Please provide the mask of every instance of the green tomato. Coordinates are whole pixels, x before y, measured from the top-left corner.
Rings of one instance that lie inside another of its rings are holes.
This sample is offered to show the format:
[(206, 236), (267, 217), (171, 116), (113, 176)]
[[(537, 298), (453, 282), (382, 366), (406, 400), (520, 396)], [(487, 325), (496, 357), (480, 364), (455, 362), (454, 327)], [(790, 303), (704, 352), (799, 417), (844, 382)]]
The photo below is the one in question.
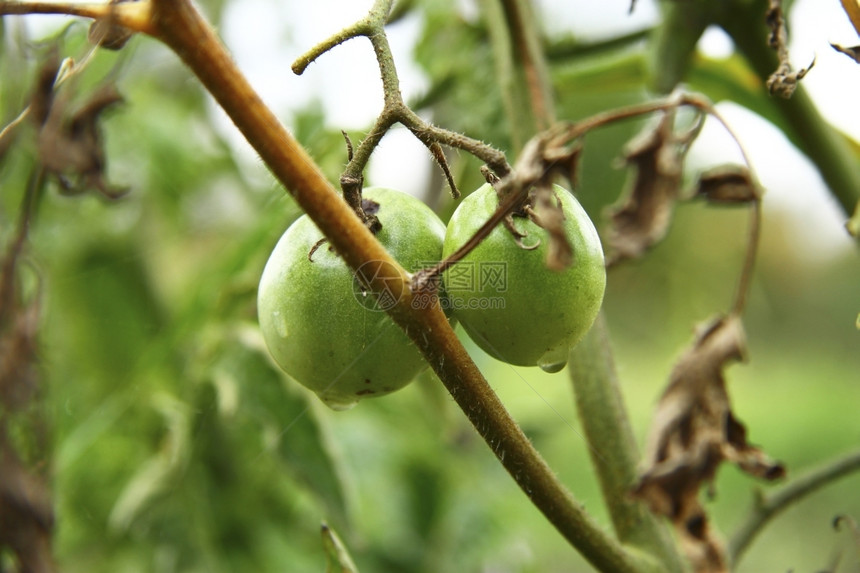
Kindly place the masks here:
[[(493, 357), (514, 365), (539, 366), (550, 372), (560, 371), (566, 363), (569, 349), (579, 341), (590, 328), (601, 306), (606, 282), (603, 253), (598, 234), (584, 210), (570, 192), (557, 185), (553, 187), (565, 215), (564, 232), (574, 254), (573, 264), (562, 271), (549, 270), (546, 262), (550, 239), (546, 231), (527, 218), (513, 217), (515, 229), (528, 235), (521, 240), (527, 245), (540, 244), (535, 250), (523, 249), (504, 225), (499, 225), (466, 257), (442, 275), (450, 310), (476, 344)], [(468, 241), (498, 207), (498, 196), (488, 183), (464, 199), (449, 220), (442, 255), (446, 258)]]
[[(276, 362), (295, 380), (316, 393), (323, 402), (334, 409), (346, 409), (356, 404), (361, 398), (384, 395), (406, 386), (426, 365), (418, 350), (383, 309), (393, 301), (365, 293), (352, 270), (325, 243), (308, 258), (310, 251), (323, 236), (311, 219), (305, 215), (296, 220), (286, 231), (272, 252), (261, 277), (258, 294), (258, 317), (266, 343)], [(384, 188), (367, 188), (362, 195), (380, 205), (376, 214), (383, 227), (377, 234), (378, 240), (406, 270), (413, 272), (440, 259), (445, 227), (435, 213), (420, 201), (404, 193)]]

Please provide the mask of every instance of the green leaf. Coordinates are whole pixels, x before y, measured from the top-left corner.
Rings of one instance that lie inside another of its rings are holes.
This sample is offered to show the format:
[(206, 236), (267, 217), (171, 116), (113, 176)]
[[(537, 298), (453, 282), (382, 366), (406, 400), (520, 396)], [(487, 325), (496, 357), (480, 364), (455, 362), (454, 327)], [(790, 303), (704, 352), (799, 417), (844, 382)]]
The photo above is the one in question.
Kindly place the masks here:
[(321, 527), (321, 532), (323, 544), (327, 559), (327, 564), (326, 573), (358, 573), (358, 569), (354, 564), (350, 556), (348, 551), (336, 532), (324, 522)]
[(110, 526), (116, 530), (126, 531), (141, 513), (158, 497), (170, 489), (182, 468), (187, 464), (190, 453), (190, 414), (186, 405), (175, 398), (166, 394), (159, 394), (154, 397), (153, 406), (163, 418), (166, 432), (159, 451), (142, 465), (124, 489), (114, 506), (109, 519)]
[(323, 507), (329, 519), (344, 527), (349, 526), (347, 489), (339, 455), (333, 447), (324, 423), (325, 417), (318, 411), (316, 399), (292, 381), (287, 381), (268, 355), (264, 342), (257, 326), (243, 325), (234, 328), (222, 347), (223, 359), (215, 366), (218, 401), (221, 407), (232, 399), (225, 396), (237, 391), (241, 411), (257, 425), (262, 446), (265, 452), (276, 457), (286, 472), (310, 491)]
[[(93, 242), (57, 265), (51, 286), (51, 311), (58, 314), (49, 318), (58, 330), (49, 330), (52, 340), (71, 356), (75, 356), (74, 366), (99, 380), (108, 388), (128, 380), (148, 351), (158, 344), (158, 336), (166, 327), (164, 311), (154, 289), (143, 260), (132, 242), (94, 233)], [(88, 389), (95, 390), (92, 383)]]

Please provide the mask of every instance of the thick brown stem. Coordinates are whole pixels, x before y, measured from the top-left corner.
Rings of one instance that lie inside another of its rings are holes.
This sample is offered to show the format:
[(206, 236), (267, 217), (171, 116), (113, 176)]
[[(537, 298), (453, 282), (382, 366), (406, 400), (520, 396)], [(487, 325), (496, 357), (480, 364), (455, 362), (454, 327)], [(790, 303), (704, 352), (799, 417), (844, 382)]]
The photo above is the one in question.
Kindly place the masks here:
[(266, 163), (352, 268), (372, 262), (387, 270), (369, 287), (376, 292), (387, 286), (400, 301), (391, 310), (391, 315), (417, 345), (473, 425), (525, 493), (555, 527), (599, 570), (617, 572), (641, 570), (639, 559), (627, 552), (590, 517), (558, 480), (511, 417), (460, 343), (438, 305), (430, 308), (414, 305), (407, 274), (390, 256), (341, 199), (308, 155), (263, 103), (231, 60), (212, 30), (187, 0), (153, 2), (154, 34), (178, 53), (224, 109)]

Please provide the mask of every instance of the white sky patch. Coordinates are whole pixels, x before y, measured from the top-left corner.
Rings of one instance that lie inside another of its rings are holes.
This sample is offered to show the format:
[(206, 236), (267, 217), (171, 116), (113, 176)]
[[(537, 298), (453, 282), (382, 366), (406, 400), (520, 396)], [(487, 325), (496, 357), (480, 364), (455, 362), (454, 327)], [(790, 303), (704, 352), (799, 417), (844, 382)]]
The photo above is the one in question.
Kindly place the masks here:
[(730, 57), (734, 51), (734, 43), (729, 35), (720, 28), (716, 26), (709, 26), (705, 31), (702, 36), (697, 47), (704, 54), (712, 58), (721, 59)]
[[(382, 108), (382, 91), (379, 73), (368, 39), (353, 39), (323, 55), (301, 76), (295, 76), (290, 69), (293, 60), (317, 43), (364, 16), (373, 0), (282, 0), (247, 0), (229, 3), (220, 32), (245, 75), (288, 126), (292, 113), (316, 99), (321, 100), (330, 128), (357, 130), (368, 128)], [(784, 210), (797, 220), (797, 248), (814, 256), (838, 251), (850, 244), (842, 226), (846, 216), (838, 209), (814, 167), (773, 126), (737, 106), (726, 104), (720, 106), (753, 156), (754, 165), (768, 189), (767, 208)], [(837, 1), (797, 0), (790, 14), (791, 61), (796, 68), (808, 66), (814, 57), (817, 65), (802, 82), (826, 118), (855, 139), (860, 139), (860, 113), (857, 103), (860, 92), (860, 65), (830, 48), (830, 42), (856, 46), (860, 40)], [(630, 0), (537, 0), (537, 8), (551, 36), (568, 32), (584, 39), (597, 39), (654, 25), (660, 17), (654, 0), (637, 0), (634, 12), (629, 15)], [(368, 167), (370, 183), (410, 190), (434, 168), (425, 149), (403, 128), (387, 134)], [(406, 100), (426, 90), (428, 82), (410, 56), (422, 25), (418, 18), (411, 17), (389, 28), (389, 38), (398, 68), (403, 96)], [(692, 156), (711, 165), (717, 158), (737, 159), (734, 144), (710, 122)], [(259, 160), (226, 116), (212, 103), (212, 118), (253, 169), (260, 169)], [(714, 28), (704, 34), (699, 48), (715, 57), (727, 55), (731, 49), (730, 39)], [(29, 16), (27, 24), (37, 38), (73, 21), (69, 17)], [(458, 0), (462, 13), (476, 18), (478, 5), (475, 0)]]

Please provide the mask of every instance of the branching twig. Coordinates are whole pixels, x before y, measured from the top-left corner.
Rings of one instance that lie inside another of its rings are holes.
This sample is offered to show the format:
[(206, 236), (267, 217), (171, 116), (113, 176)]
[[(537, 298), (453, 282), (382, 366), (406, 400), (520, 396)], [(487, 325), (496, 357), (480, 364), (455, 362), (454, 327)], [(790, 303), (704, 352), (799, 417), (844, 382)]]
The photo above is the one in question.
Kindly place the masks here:
[(511, 142), (514, 149), (520, 149), (535, 133), (548, 129), (555, 121), (554, 100), (551, 84), (541, 41), (530, 0), (496, 0), (483, 3), (496, 65), (496, 80), (500, 90), (510, 131)]
[(770, 520), (794, 503), (839, 479), (860, 470), (860, 449), (835, 460), (794, 479), (769, 495), (757, 494), (751, 512), (731, 537), (729, 552), (733, 562), (737, 562), (758, 534)]
[(510, 168), (503, 153), (480, 141), (435, 126), (423, 120), (406, 105), (402, 99), (396, 67), (385, 30), (393, 0), (376, 0), (366, 17), (317, 45), (296, 60), (292, 67), (293, 72), (300, 75), (315, 59), (336, 46), (352, 38), (364, 36), (370, 40), (376, 56), (383, 83), (384, 107), (367, 137), (361, 142), (340, 178), (346, 201), (360, 214), (360, 192), (363, 179), (362, 174), (372, 154), (387, 131), (396, 123), (401, 123), (426, 146), (445, 174), (453, 195), (459, 196), (444, 155), (435, 147), (440, 144), (464, 150), (485, 162), (494, 171), (501, 176), (509, 172)]

